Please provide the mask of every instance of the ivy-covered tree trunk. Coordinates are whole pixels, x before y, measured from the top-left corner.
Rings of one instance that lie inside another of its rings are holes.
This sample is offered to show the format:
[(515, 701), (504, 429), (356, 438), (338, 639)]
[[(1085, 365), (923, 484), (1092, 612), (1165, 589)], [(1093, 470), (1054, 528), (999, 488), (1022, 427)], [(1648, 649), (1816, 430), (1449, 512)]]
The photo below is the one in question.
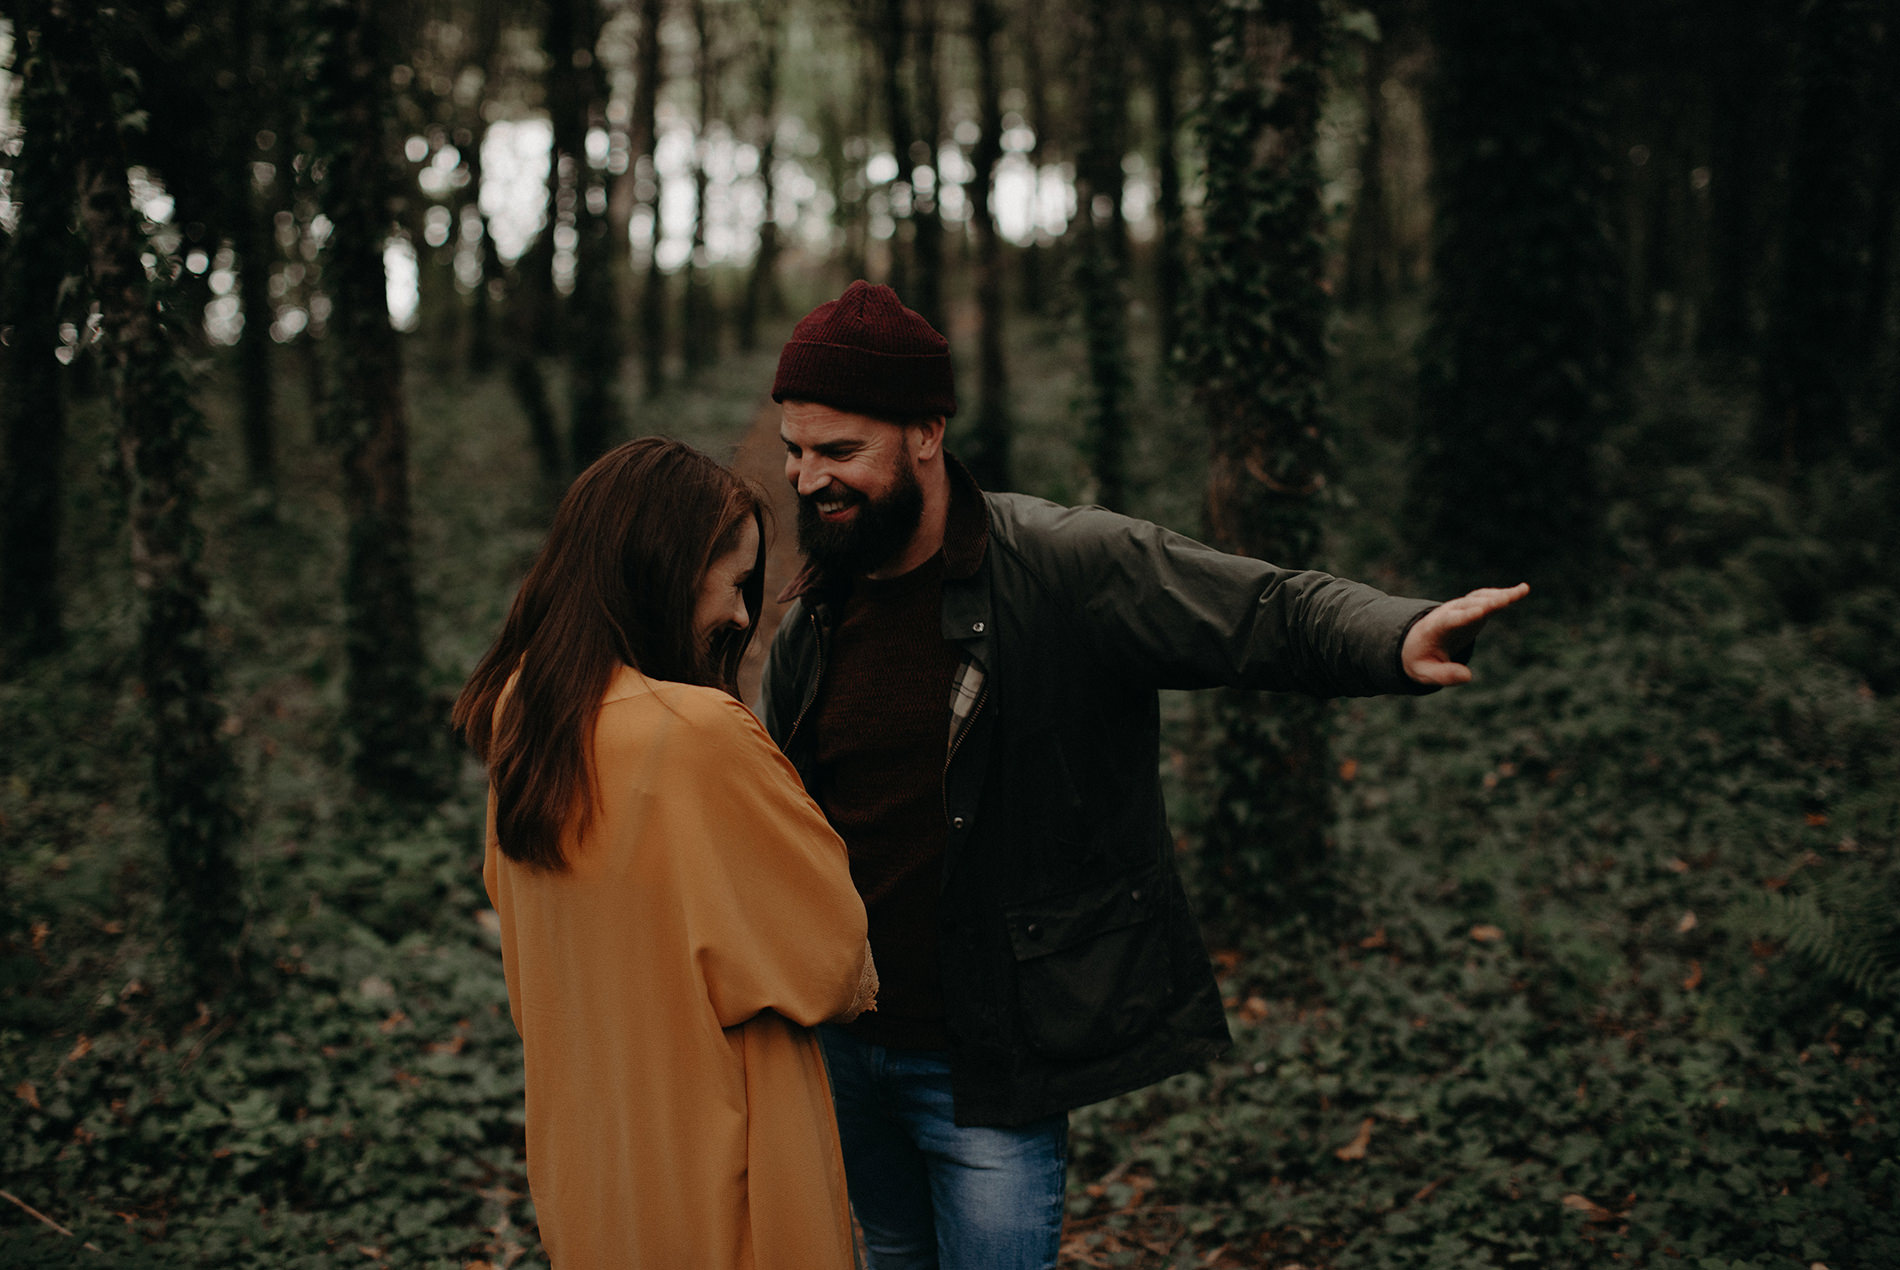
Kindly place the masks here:
[(648, 236), (646, 245), (647, 273), (641, 293), (641, 360), (644, 392), (650, 399), (664, 387), (664, 357), (666, 345), (666, 282), (657, 251), (662, 237), (660, 188), (655, 159), (657, 136), (657, 105), (663, 62), (660, 30), (664, 14), (664, 0), (641, 0), (638, 42), (638, 63), (632, 126), (631, 158), (635, 171), (644, 173), (650, 185)]
[[(1223, 549), (1301, 567), (1315, 565), (1320, 543), (1319, 508), (1333, 463), (1322, 393), (1326, 368), (1322, 225), (1315, 142), (1329, 32), (1322, 0), (1214, 0), (1203, 134), (1207, 179), (1196, 293), (1189, 323), (1187, 364), (1210, 431), (1211, 457), (1204, 512), (1209, 540)], [(1326, 929), (1333, 893), (1326, 837), (1331, 818), (1329, 761), (1320, 702), (1223, 690), (1214, 697), (1213, 798), (1204, 847), (1221, 893), (1241, 912)]]
[(422, 804), (443, 792), (445, 716), (425, 687), (426, 670), (414, 578), (402, 344), (390, 329), (383, 254), (391, 230), (393, 111), (388, 92), (390, 57), (377, 0), (328, 0), (323, 11), (328, 42), (320, 75), (324, 207), (334, 226), (326, 245), (324, 276), (333, 304), (330, 326), (332, 384), (325, 432), (342, 459), (348, 540), (345, 579), (346, 725), (355, 743), (354, 772), (362, 788), (397, 803)]
[(1435, 215), (1431, 317), (1420, 351), (1420, 415), (1410, 467), (1407, 518), (1414, 550), (1451, 587), (1525, 580), (1561, 595), (1588, 591), (1601, 546), (1603, 505), (1593, 461), (1602, 428), (1622, 397), (1629, 333), (1621, 264), (1610, 230), (1613, 203), (1602, 83), (1593, 54), (1602, 44), (1604, 10), (1587, 0), (1553, 0), (1532, 8), (1509, 0), (1437, 0), (1430, 12), (1439, 68), (1432, 108)]
[(1076, 267), (1089, 369), (1090, 392), (1082, 445), (1093, 478), (1095, 502), (1118, 511), (1126, 506), (1126, 455), (1129, 431), (1125, 277), (1120, 208), (1122, 180), (1121, 143), (1127, 95), (1123, 80), (1124, 50), (1120, 40), (1121, 0), (1087, 0), (1082, 92), (1085, 130), (1076, 172), (1077, 216), (1083, 239)]
[(970, 192), (976, 252), (975, 287), (979, 318), (978, 403), (966, 458), (977, 481), (988, 489), (1010, 489), (1011, 428), (1004, 340), (1005, 308), (1000, 241), (992, 204), (992, 182), (1001, 154), (1000, 88), (996, 45), (1004, 23), (996, 0), (971, 0), (971, 36), (977, 63), (978, 96), (977, 111), (978, 137), (973, 152)]
[(1849, 440), (1849, 411), (1865, 363), (1863, 335), (1878, 149), (1878, 94), (1896, 91), (1879, 76), (1882, 26), (1892, 22), (1891, 6), (1879, 0), (1808, 0), (1802, 11), (1799, 35), (1800, 104), (1788, 181), (1789, 198), (1782, 236), (1780, 278), (1764, 351), (1763, 412), (1756, 438), (1759, 455), (1779, 464), (1788, 476), (1822, 458), (1845, 453)]
[(29, 34), (16, 25), (14, 63), (21, 148), (12, 161), (10, 199), (17, 211), (17, 225), (0, 252), (0, 329), (8, 333), (0, 348), (0, 615), (0, 665), (9, 673), (59, 646), (63, 636), (58, 561), (63, 493), (62, 465), (66, 422), (58, 359), (60, 291), (70, 268), (78, 265), (69, 228), (73, 191), (63, 136), (65, 108), (43, 49), (29, 46)]
[(43, 51), (64, 81), (69, 124), (68, 151), (77, 173), (80, 218), (89, 244), (88, 276), (101, 316), (101, 347), (117, 420), (116, 450), (128, 502), (132, 574), (140, 599), (139, 676), (153, 730), (151, 805), (167, 863), (168, 911), (201, 997), (213, 996), (236, 983), (243, 920), (233, 850), (241, 834), (235, 769), (225, 740), (208, 645), (201, 531), (196, 521), (198, 468), (191, 447), (205, 430), (185, 379), (180, 330), (168, 305), (169, 264), (160, 252), (150, 273), (140, 258), (149, 251), (131, 199), (120, 121), (133, 111), (130, 86), (95, 40), (106, 18), (90, 0), (56, 1), (42, 11)]

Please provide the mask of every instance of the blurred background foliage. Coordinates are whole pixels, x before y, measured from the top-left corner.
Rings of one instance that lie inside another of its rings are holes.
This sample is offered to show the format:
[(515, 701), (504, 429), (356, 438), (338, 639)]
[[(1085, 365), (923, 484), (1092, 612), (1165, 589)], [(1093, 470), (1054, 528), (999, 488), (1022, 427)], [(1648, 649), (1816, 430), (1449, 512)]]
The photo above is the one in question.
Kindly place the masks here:
[(1237, 1042), (1209, 1069), (1076, 1113), (1065, 1266), (1881, 1266), (1900, 1263), (1900, 316), (1895, 305), (1900, 39), (1879, 0), (1504, 4), (1479, 0), (339, 0), (5, 0), (0, 41), (0, 1265), (539, 1265), (522, 1157), (520, 1060), (479, 875), (482, 774), (455, 756), (444, 707), (494, 631), (568, 476), (628, 435), (679, 435), (777, 487), (771, 367), (793, 318), (858, 275), (889, 282), (952, 337), (964, 390), (951, 441), (993, 487), (1116, 506), (1226, 546), (1423, 595), (1530, 579), (1534, 598), (1485, 635), (1476, 686), (1426, 699), (1337, 704), (1169, 695), (1164, 775)]

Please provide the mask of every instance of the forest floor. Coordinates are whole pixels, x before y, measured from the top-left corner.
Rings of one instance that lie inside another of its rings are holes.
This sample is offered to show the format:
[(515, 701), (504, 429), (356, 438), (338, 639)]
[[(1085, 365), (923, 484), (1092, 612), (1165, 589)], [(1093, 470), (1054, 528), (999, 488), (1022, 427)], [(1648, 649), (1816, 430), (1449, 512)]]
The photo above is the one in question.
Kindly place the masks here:
[[(1420, 1267), (1625, 1265), (1842, 1269), (1900, 1264), (1900, 1040), (1891, 938), (1900, 889), (1900, 718), (1891, 585), (1836, 573), (1818, 600), (1793, 562), (1833, 568), (1873, 486), (1846, 475), (1832, 528), (1735, 464), (1736, 402), (1677, 367), (1654, 367), (1607, 453), (1619, 558), (1588, 608), (1534, 599), (1486, 633), (1475, 686), (1423, 699), (1354, 701), (1331, 711), (1336, 915), (1326, 927), (1245, 907), (1194, 850), (1206, 803), (1207, 724), (1191, 697), (1169, 694), (1164, 779), (1225, 994), (1235, 1046), (1207, 1068), (1074, 1114), (1065, 1267)], [(287, 388), (282, 493), (267, 511), (240, 485), (228, 397), (211, 386), (206, 502), (214, 645), (250, 806), (242, 870), (256, 990), (203, 1010), (181, 995), (156, 849), (139, 803), (152, 744), (134, 685), (134, 611), (116, 497), (93, 469), (108, 435), (97, 399), (77, 403), (67, 503), (70, 645), (0, 696), (0, 1265), (521, 1267), (542, 1264), (522, 1167), (520, 1058), (479, 873), (482, 774), (465, 762), (456, 792), (420, 825), (396, 829), (352, 796), (339, 726), (341, 516), (335, 460), (311, 441), (306, 404)], [(503, 388), (419, 355), (412, 380), (419, 577), (437, 696), (446, 700), (491, 637), (546, 523), (550, 494), (524, 479), (525, 432)], [(1410, 385), (1402, 331), (1345, 324), (1336, 394), (1348, 484), (1327, 553), (1340, 572), (1409, 590), (1395, 527)], [(634, 403), (633, 428), (687, 438), (782, 493), (769, 352), (731, 357), (701, 384)], [(1025, 324), (1016, 345), (1019, 487), (1067, 502), (1085, 497), (1070, 335)], [(1193, 531), (1205, 448), (1191, 411), (1146, 379), (1134, 458), (1140, 514)], [(781, 508), (768, 593), (789, 578), (793, 517)]]

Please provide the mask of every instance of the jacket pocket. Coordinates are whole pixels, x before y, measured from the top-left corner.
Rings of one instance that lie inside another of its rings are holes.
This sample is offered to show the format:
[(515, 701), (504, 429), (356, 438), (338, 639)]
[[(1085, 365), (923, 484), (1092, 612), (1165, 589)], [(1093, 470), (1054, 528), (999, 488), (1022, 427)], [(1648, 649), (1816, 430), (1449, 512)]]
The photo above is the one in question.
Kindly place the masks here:
[(1086, 1059), (1118, 1051), (1147, 1031), (1166, 1005), (1171, 978), (1165, 932), (1166, 892), (1158, 866), (1151, 865), (1066, 894), (1007, 907), (1005, 917), (1017, 970), (1018, 1003), (1025, 1039), (1037, 1052), (1058, 1059)]

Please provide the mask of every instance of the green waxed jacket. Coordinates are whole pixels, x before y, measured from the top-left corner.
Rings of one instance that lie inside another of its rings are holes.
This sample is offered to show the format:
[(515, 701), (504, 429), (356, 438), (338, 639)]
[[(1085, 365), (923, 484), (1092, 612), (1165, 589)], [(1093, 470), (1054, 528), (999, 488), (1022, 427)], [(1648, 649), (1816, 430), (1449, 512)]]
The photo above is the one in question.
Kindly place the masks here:
[[(1359, 584), (1222, 553), (1154, 525), (1095, 508), (1066, 508), (1024, 495), (980, 493), (953, 464), (954, 503), (982, 499), (987, 531), (974, 550), (946, 557), (941, 631), (963, 649), (962, 698), (946, 752), (942, 802), (948, 835), (940, 909), (941, 967), (957, 1123), (1011, 1126), (1140, 1087), (1212, 1058), (1230, 1042), (1220, 996), (1176, 869), (1159, 785), (1159, 689), (1229, 685), (1331, 696), (1423, 691), (1399, 667), (1403, 634), (1433, 603), (1392, 597)], [(770, 651), (763, 688), (765, 725), (812, 787), (813, 730), (802, 725), (825, 674), (833, 614), (822, 584), (806, 588), (786, 615)]]

